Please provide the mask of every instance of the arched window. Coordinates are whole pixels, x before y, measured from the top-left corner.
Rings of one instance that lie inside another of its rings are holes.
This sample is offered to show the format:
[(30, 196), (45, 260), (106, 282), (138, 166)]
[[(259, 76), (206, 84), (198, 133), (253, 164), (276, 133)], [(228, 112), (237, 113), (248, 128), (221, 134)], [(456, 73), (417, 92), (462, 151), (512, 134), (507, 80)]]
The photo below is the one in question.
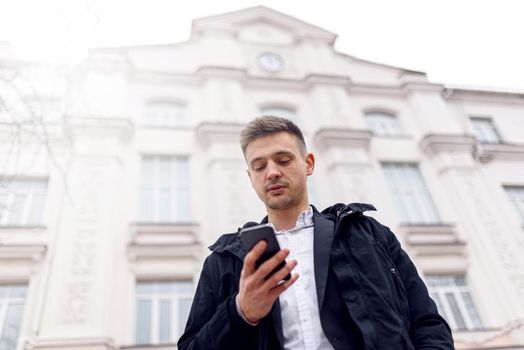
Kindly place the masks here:
[(260, 108), (259, 113), (261, 115), (269, 115), (286, 118), (296, 123), (297, 121), (297, 114), (295, 109), (287, 107), (277, 106), (268, 106)]
[(188, 125), (188, 121), (185, 104), (167, 101), (156, 101), (147, 103), (144, 118), (144, 125), (156, 127), (175, 127), (186, 126)]
[(380, 136), (397, 136), (402, 135), (402, 128), (398, 119), (395, 115), (387, 113), (381, 112), (366, 112), (365, 115), (366, 122), (372, 134)]

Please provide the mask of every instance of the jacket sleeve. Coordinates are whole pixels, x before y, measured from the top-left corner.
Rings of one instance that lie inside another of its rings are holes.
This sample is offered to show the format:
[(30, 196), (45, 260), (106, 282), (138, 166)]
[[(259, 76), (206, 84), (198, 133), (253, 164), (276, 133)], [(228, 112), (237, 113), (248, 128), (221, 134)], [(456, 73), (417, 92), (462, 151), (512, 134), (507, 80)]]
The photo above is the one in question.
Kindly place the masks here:
[(238, 314), (236, 310), (235, 300), (236, 294), (225, 296), (223, 300), (219, 300), (220, 278), (215, 254), (212, 254), (205, 260), (184, 332), (178, 342), (178, 350), (184, 350), (237, 349), (256, 349), (258, 341), (258, 326), (254, 327), (246, 323)]
[(418, 273), (415, 266), (407, 254), (401, 247), (400, 243), (392, 232), (385, 226), (387, 241), (390, 255), (398, 270), (406, 293), (408, 304), (410, 324), (410, 336), (414, 345), (417, 350), (428, 349), (440, 349), (444, 350), (454, 349), (454, 345), (451, 331), (447, 323), (438, 313), (437, 307), (431, 298), (425, 285)]

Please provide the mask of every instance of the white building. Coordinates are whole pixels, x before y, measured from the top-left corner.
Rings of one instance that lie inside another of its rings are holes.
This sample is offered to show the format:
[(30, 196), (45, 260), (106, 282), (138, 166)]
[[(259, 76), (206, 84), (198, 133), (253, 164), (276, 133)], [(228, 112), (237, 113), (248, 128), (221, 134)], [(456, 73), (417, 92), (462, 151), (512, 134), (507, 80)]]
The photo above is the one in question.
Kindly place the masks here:
[(315, 173), (310, 179), (310, 197), (319, 210), (335, 202), (370, 202), (379, 209), (374, 216), (393, 229), (423, 275), (441, 311), (454, 329), (458, 349), (524, 349), (524, 93), (450, 88), (427, 80), (425, 74), (362, 60), (333, 50), (336, 34), (261, 6), (227, 14), (194, 20), (190, 41), (174, 44), (92, 50), (89, 59), (77, 67), (41, 65), (15, 60), (2, 45), (0, 60), (0, 349), (151, 349), (173, 348), (183, 326), (206, 249), (219, 235), (264, 216), (264, 209), (250, 186), (237, 137), (244, 124), (259, 114), (279, 114), (295, 120), (304, 130), (307, 143), (318, 159)]

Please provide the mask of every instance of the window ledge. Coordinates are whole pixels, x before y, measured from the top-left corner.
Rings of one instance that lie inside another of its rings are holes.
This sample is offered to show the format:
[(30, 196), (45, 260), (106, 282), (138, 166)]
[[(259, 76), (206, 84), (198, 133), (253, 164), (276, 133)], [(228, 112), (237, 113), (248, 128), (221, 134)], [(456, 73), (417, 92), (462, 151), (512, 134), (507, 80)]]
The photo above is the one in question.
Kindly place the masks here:
[(7, 231), (18, 232), (23, 232), (30, 231), (28, 232), (42, 231), (42, 232), (46, 230), (46, 226), (42, 225), (1, 225), (0, 228), (0, 233)]
[(477, 159), (482, 163), (487, 163), (496, 160), (524, 160), (524, 144), (519, 144), (501, 143), (497, 144), (481, 143), (477, 143), (475, 147), (474, 153)]
[(524, 320), (518, 320), (509, 323), (503, 327), (497, 328), (491, 328), (467, 330), (457, 330), (452, 333), (454, 333), (455, 345), (457, 350), (461, 349), (466, 350), (480, 349), (487, 350), (524, 349), (524, 344), (516, 344), (514, 341), (513, 331), (520, 333), (524, 327)]
[(466, 243), (459, 238), (454, 225), (441, 223), (443, 224), (419, 224), (401, 225), (401, 230), (404, 234), (406, 243), (412, 247), (416, 247), (420, 249), (449, 249), (458, 251), (462, 251)]
[(354, 147), (367, 149), (371, 139), (371, 132), (366, 129), (335, 128), (320, 128), (315, 134), (315, 142), (320, 148), (327, 149), (335, 147)]
[(156, 125), (152, 125), (142, 124), (140, 127), (145, 130), (155, 130), (155, 131), (159, 130), (176, 131), (180, 130), (181, 131), (192, 131), (193, 127), (191, 125), (171, 126), (165, 125), (167, 126)]
[(164, 344), (150, 344), (136, 345), (124, 346), (120, 347), (120, 350), (153, 350), (151, 349), (158, 350), (171, 350), (175, 348), (177, 344), (171, 343), (166, 343)]
[(130, 242), (133, 244), (143, 245), (168, 244), (182, 245), (195, 244), (199, 243), (198, 236), (199, 225), (194, 222), (179, 222), (175, 223), (132, 223), (130, 226), (131, 237)]
[(47, 228), (44, 226), (37, 225), (33, 226), (18, 225), (16, 226), (0, 226), (0, 246), (5, 245), (21, 245), (27, 244), (46, 245), (49, 238)]
[(128, 249), (130, 260), (151, 259), (167, 259), (188, 258), (192, 259), (198, 257), (200, 253), (201, 245), (198, 234), (199, 226), (197, 223), (188, 222), (186, 223), (135, 223), (130, 225), (130, 230), (131, 234)]
[(371, 136), (372, 138), (390, 140), (412, 140), (413, 138), (412, 136), (408, 134), (403, 134), (389, 135), (373, 134), (372, 132)]
[(37, 262), (41, 261), (47, 250), (47, 246), (41, 245), (26, 244), (24, 245), (0, 245), (0, 261), (6, 261), (11, 260), (19, 262), (21, 260), (29, 261), (33, 262)]

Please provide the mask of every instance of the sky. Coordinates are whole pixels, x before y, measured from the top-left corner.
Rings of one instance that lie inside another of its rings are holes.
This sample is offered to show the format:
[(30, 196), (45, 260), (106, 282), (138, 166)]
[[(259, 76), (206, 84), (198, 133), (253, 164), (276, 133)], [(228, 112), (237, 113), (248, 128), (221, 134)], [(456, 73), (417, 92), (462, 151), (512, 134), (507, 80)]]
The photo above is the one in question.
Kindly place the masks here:
[(353, 0), (337, 1), (333, 0), (311, 1), (287, 0), (264, 1), (236, 0), (41, 0), (0, 0), (0, 49), (8, 43), (13, 54), (20, 58), (41, 61), (78, 62), (85, 58), (89, 47), (110, 47), (174, 43), (189, 40), (192, 19), (229, 12), (260, 5), (266, 6), (328, 30), (337, 34), (336, 50), (362, 59), (427, 73), (431, 81), (452, 86), (477, 87), (524, 92), (524, 0)]

